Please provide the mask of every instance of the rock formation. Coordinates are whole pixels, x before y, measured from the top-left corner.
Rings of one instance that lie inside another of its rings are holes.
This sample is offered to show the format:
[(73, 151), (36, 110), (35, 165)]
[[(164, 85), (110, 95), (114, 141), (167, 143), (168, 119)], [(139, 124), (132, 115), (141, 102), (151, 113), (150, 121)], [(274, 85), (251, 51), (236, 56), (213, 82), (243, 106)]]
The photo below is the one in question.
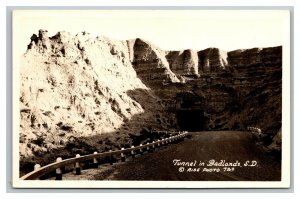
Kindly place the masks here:
[(166, 55), (167, 59), (170, 64), (170, 67), (173, 72), (177, 75), (198, 75), (198, 56), (196, 51), (192, 50), (188, 49), (190, 50), (178, 51), (171, 51)]
[(66, 32), (59, 32), (52, 37), (48, 37), (47, 31), (40, 30), (38, 35), (33, 35), (27, 51), (22, 58), (20, 69), (20, 148), (21, 162), (29, 162), (36, 157), (68, 150), (81, 154), (121, 147), (132, 143), (137, 144), (150, 139), (141, 132), (156, 130), (176, 130), (193, 126), (192, 130), (245, 130), (248, 125), (260, 127), (264, 133), (269, 134), (271, 139), (270, 143), (265, 144), (273, 147), (272, 138), (279, 144), (280, 137), (277, 133), (281, 127), (281, 101), (282, 47), (264, 48), (258, 48), (226, 52), (216, 48), (210, 48), (203, 50), (164, 51), (146, 41), (139, 39), (124, 41), (111, 40), (105, 37), (92, 38), (85, 31), (74, 36)]
[(178, 78), (176, 76), (170, 69), (169, 64), (167, 60), (163, 51), (153, 45), (149, 44), (149, 43), (140, 39), (136, 39), (133, 46), (133, 66), (139, 78), (147, 84), (154, 85), (160, 84), (164, 82), (168, 82), (172, 83), (179, 82)]
[(228, 53), (228, 61), (230, 66), (237, 68), (244, 68), (249, 66), (258, 65), (265, 65), (265, 66), (278, 64), (276, 65), (281, 65), (281, 61), (282, 48), (280, 47), (274, 47), (270, 48), (257, 48), (242, 50), (237, 50), (229, 52)]
[(221, 70), (225, 70), (228, 65), (227, 56), (227, 52), (225, 52), (219, 49), (215, 48), (209, 48), (198, 52), (199, 62), (199, 71), (201, 71), (201, 73), (212, 73), (217, 72)]
[[(137, 76), (130, 60), (130, 52), (126, 41), (116, 41), (103, 37), (91, 38), (85, 31), (74, 36), (66, 32), (58, 32), (54, 37), (47, 37), (47, 31), (40, 30), (38, 35), (33, 35), (27, 51), (22, 58), (20, 70), (20, 148), (21, 160), (56, 152), (55, 150), (64, 147), (78, 138), (92, 138), (86, 141), (94, 147), (102, 139), (103, 145), (98, 145), (98, 150), (105, 150), (105, 147), (112, 147), (108, 134), (117, 132), (118, 136), (111, 136), (116, 142), (115, 147), (121, 147), (123, 143), (129, 144), (133, 141), (129, 134), (137, 134), (145, 127), (145, 123), (156, 129), (166, 129), (168, 117), (164, 116), (163, 108), (158, 99)], [(167, 63), (162, 63), (158, 60), (161, 68), (168, 67)], [(158, 119), (153, 119), (153, 115), (158, 115)], [(104, 138), (110, 141), (105, 144)], [(88, 153), (84, 150), (78, 153)], [(97, 140), (94, 136), (100, 136)], [(139, 116), (139, 119), (133, 118)], [(92, 147), (91, 150), (97, 150)]]

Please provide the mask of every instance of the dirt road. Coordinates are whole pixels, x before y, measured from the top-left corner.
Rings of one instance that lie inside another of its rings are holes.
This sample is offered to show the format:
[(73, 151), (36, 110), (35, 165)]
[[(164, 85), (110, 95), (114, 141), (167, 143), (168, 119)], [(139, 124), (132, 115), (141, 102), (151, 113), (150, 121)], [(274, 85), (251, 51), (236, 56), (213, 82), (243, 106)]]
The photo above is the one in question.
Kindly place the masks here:
[(64, 175), (64, 179), (73, 180), (85, 179), (94, 180), (157, 180), (168, 181), (172, 180), (185, 181), (277, 181), (281, 180), (281, 163), (276, 160), (258, 148), (252, 138), (251, 134), (247, 132), (221, 131), (214, 132), (203, 132), (193, 133), (190, 139), (186, 138), (184, 142), (163, 147), (153, 153), (147, 153), (133, 159), (129, 159), (124, 163), (117, 163), (113, 165), (100, 165), (98, 169), (83, 170), (81, 176), (76, 176), (71, 173)]

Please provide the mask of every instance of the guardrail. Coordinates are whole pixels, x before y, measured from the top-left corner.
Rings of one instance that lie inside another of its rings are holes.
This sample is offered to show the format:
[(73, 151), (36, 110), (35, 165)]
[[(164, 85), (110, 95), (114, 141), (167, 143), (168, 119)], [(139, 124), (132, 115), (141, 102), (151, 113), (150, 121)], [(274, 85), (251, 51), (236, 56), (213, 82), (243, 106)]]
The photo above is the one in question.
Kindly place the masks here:
[(252, 132), (255, 132), (259, 134), (263, 133), (262, 132), (260, 128), (254, 127), (247, 127), (247, 131), (248, 130)]
[(260, 139), (263, 135), (262, 130), (260, 128), (254, 127), (247, 127), (247, 130), (251, 132), (253, 134), (259, 137)]
[(187, 136), (188, 132), (182, 132), (170, 137), (142, 145), (136, 146), (137, 147), (132, 146), (129, 148), (118, 150), (100, 153), (96, 152), (92, 154), (81, 156), (78, 154), (73, 158), (62, 160), (62, 158), (58, 157), (55, 162), (42, 167), (38, 163), (34, 167), (34, 171), (31, 172), (21, 177), (22, 180), (35, 180), (56, 170), (56, 180), (62, 180), (62, 170), (65, 166), (73, 164), (75, 169), (75, 174), (80, 176), (81, 170), (80, 163), (88, 161), (93, 159), (93, 164), (96, 169), (99, 165), (98, 158), (108, 158), (110, 163), (113, 164), (113, 160), (115, 155), (120, 155), (121, 160), (123, 163), (128, 155), (135, 159), (136, 154), (141, 154), (147, 151), (150, 152), (154, 151), (156, 147), (164, 146), (170, 143), (175, 142), (182, 140)]

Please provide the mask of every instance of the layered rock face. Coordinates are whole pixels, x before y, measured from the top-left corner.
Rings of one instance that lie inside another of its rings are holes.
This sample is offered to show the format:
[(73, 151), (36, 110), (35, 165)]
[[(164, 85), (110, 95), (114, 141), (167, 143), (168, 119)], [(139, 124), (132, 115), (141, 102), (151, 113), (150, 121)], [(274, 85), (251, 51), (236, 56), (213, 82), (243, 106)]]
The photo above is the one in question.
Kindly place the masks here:
[[(41, 30), (38, 35), (33, 35), (27, 51), (22, 58), (20, 69), (20, 151), (21, 159), (25, 162), (29, 159), (65, 150), (71, 150), (72, 154), (77, 153), (81, 154), (121, 147), (125, 144), (138, 144), (149, 139), (139, 133), (146, 129), (163, 130), (178, 130), (192, 125), (192, 130), (245, 130), (247, 126), (255, 126), (260, 128), (272, 138), (267, 145), (271, 144), (273, 136), (277, 144), (281, 138), (277, 133), (281, 127), (281, 105), (282, 51), (281, 47), (265, 48), (258, 48), (226, 52), (216, 48), (210, 48), (203, 50), (164, 51), (146, 41), (139, 39), (124, 41), (111, 40), (105, 37), (92, 38), (85, 32), (73, 36), (66, 32), (60, 32), (52, 37), (47, 37), (47, 31)], [(135, 141), (138, 136), (140, 141)]]
[(155, 85), (160, 84), (166, 82), (174, 83), (180, 81), (176, 76), (171, 70), (168, 62), (163, 51), (153, 45), (152, 45), (147, 42), (137, 38), (134, 42), (133, 49), (134, 58), (133, 59), (133, 66), (139, 78), (147, 84), (151, 85)]
[[(261, 128), (268, 138), (264, 142), (265, 145), (272, 143), (272, 137), (277, 138), (277, 133), (281, 127), (281, 117), (282, 59), (282, 46), (277, 47), (265, 48), (257, 48), (227, 52), (214, 48), (210, 48), (196, 52), (191, 50), (179, 51), (167, 51), (166, 56), (171, 69), (182, 82), (179, 83), (155, 86), (150, 87), (162, 98), (169, 103), (169, 111), (177, 112), (179, 129), (183, 129), (190, 125), (192, 126), (189, 130), (245, 130), (247, 126), (255, 126)], [(191, 125), (190, 121), (194, 121), (195, 125)]]
[[(282, 76), (282, 48), (280, 47), (264, 48), (261, 49), (257, 48), (245, 50), (238, 50), (229, 52), (225, 52), (217, 49), (208, 49), (198, 52), (198, 65), (199, 77), (189, 79), (180, 90), (180, 92), (185, 91), (191, 92), (199, 98), (194, 101), (202, 105), (197, 107), (203, 110), (207, 118), (205, 129), (245, 129), (247, 125), (259, 126), (266, 133), (275, 135), (281, 127), (281, 90), (282, 84), (281, 80)], [(177, 96), (178, 90), (173, 94)]]
[(227, 52), (225, 52), (219, 49), (215, 48), (209, 48), (198, 52), (199, 61), (199, 65), (198, 65), (200, 73), (211, 73), (218, 72), (218, 71), (226, 69), (226, 68), (228, 65), (227, 56)]
[[(60, 32), (52, 37), (47, 37), (47, 31), (40, 30), (39, 35), (33, 35), (27, 51), (22, 58), (20, 69), (20, 149), (21, 159), (39, 156), (50, 153), (54, 149), (58, 149), (72, 143), (79, 138), (92, 138), (86, 141), (91, 150), (105, 150), (105, 147), (121, 147), (120, 144), (130, 144), (134, 136), (129, 133), (137, 134), (145, 127), (145, 123), (156, 129), (166, 129), (167, 125), (163, 110), (163, 105), (159, 104), (160, 99), (139, 79), (130, 59), (130, 49), (127, 41), (117, 41), (102, 37), (92, 38), (84, 32), (74, 36), (66, 32)], [(102, 137), (112, 133), (116, 134), (108, 139), (106, 145)], [(170, 70), (161, 61), (157, 60), (160, 68)], [(150, 51), (153, 60), (156, 60), (156, 51)], [(110, 144), (113, 140), (117, 142), (115, 146)], [(159, 121), (154, 118), (155, 114), (159, 116)], [(168, 73), (162, 75), (167, 78)], [(78, 153), (84, 153), (86, 149)], [(176, 79), (175, 74), (171, 77)], [(101, 136), (96, 138), (93, 136)]]
[(256, 48), (243, 50), (239, 50), (228, 52), (228, 57), (229, 65), (236, 68), (241, 68), (253, 65), (263, 65), (265, 66), (277, 64), (280, 65), (282, 61), (281, 58), (282, 52), (282, 48), (280, 47), (273, 47), (271, 48)]
[(168, 51), (166, 57), (170, 65), (171, 70), (177, 75), (182, 76), (208, 74), (215, 73), (221, 71), (223, 71), (229, 66), (227, 58), (228, 58), (227, 52), (221, 50), (216, 48), (209, 48), (204, 50), (198, 51), (192, 50), (190, 49), (182, 51)]
[(166, 57), (170, 65), (171, 70), (177, 75), (198, 75), (198, 56), (196, 51), (192, 50), (188, 49), (190, 50), (178, 51), (173, 51), (167, 52), (167, 53)]

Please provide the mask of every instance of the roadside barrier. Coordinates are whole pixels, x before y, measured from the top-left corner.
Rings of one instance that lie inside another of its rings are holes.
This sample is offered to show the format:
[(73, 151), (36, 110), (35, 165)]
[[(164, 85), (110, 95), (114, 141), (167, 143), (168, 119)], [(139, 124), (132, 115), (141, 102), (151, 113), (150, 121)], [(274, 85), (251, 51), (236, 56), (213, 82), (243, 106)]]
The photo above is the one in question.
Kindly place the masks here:
[(122, 162), (126, 162), (126, 156), (129, 157), (135, 158), (137, 154), (141, 155), (145, 152), (154, 152), (156, 148), (167, 145), (171, 143), (178, 143), (179, 140), (183, 141), (188, 134), (186, 130), (184, 132), (180, 132), (176, 135), (149, 143), (143, 145), (141, 144), (138, 146), (132, 146), (126, 149), (122, 148), (119, 150), (110, 150), (106, 152), (101, 153), (95, 152), (92, 154), (80, 156), (80, 154), (78, 154), (73, 158), (66, 159), (64, 160), (60, 157), (57, 158), (55, 162), (42, 167), (38, 164), (35, 165), (33, 171), (21, 177), (22, 180), (35, 180), (52, 172), (55, 171), (56, 175), (56, 180), (62, 180), (63, 170), (66, 166), (74, 164), (75, 174), (77, 175), (81, 175), (81, 170), (80, 163), (89, 161), (93, 161), (92, 167), (97, 168), (101, 164), (97, 159), (104, 158), (108, 158), (111, 166), (114, 162), (115, 157), (119, 157)]

